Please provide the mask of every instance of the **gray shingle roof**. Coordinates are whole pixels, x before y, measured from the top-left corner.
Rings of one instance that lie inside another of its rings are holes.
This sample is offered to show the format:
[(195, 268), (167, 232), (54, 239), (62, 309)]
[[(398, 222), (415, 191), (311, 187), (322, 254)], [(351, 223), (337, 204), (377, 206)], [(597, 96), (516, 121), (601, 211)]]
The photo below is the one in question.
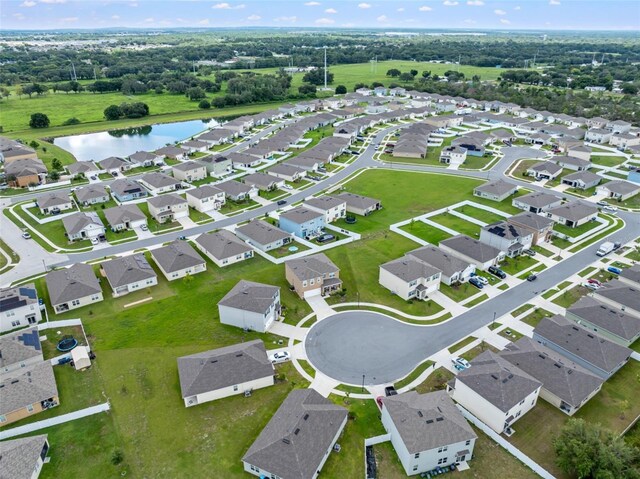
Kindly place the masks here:
[(533, 213), (528, 212), (524, 212), (517, 215), (511, 216), (507, 221), (511, 223), (512, 222), (529, 227), (536, 230), (541, 230), (550, 226), (555, 222), (549, 218)]
[(290, 237), (292, 235), (262, 220), (253, 220), (248, 223), (237, 228), (236, 231), (241, 234), (246, 236), (251, 240), (260, 245), (267, 245)]
[(93, 171), (98, 171), (99, 169), (94, 162), (90, 161), (78, 161), (67, 166), (67, 170), (68, 170), (70, 174), (75, 174), (88, 172)]
[(509, 182), (499, 179), (494, 181), (486, 183), (482, 185), (475, 188), (475, 191), (480, 192), (487, 194), (491, 194), (499, 196), (509, 193), (516, 190), (517, 186)]
[(526, 204), (533, 207), (542, 208), (548, 206), (557, 202), (561, 200), (561, 198), (552, 194), (544, 192), (534, 192), (529, 194), (522, 196), (514, 200), (515, 201)]
[(640, 332), (640, 318), (633, 315), (628, 314), (623, 311), (604, 304), (586, 295), (577, 302), (567, 309), (567, 312), (592, 324), (603, 330), (608, 331), (624, 339), (630, 340), (636, 337)]
[(251, 187), (247, 185), (241, 183), (235, 180), (230, 180), (225, 182), (217, 184), (216, 187), (225, 192), (226, 195), (235, 196), (242, 194), (247, 194), (251, 191)]
[(190, 244), (185, 241), (178, 240), (173, 242), (168, 245), (151, 251), (152, 257), (161, 268), (168, 273), (180, 271), (192, 267), (205, 264), (205, 261)]
[(89, 186), (82, 187), (75, 191), (76, 198), (81, 202), (88, 201), (95, 198), (100, 198), (107, 197), (108, 199), (108, 194), (105, 187), (102, 185), (87, 185)]
[(78, 212), (61, 219), (66, 232), (69, 235), (74, 235), (78, 233), (91, 224), (104, 227), (97, 213), (90, 212), (86, 213), (82, 212)]
[(0, 470), (2, 473), (2, 479), (32, 479), (34, 471), (47, 441), (47, 434), (8, 440), (0, 442)]
[(221, 193), (225, 193), (220, 189), (211, 185), (204, 185), (197, 188), (193, 189), (187, 191), (187, 196), (191, 196), (197, 199), (200, 199), (213, 197)]
[(233, 345), (178, 358), (178, 368), (182, 397), (184, 398), (204, 393), (274, 375), (274, 368), (267, 355), (264, 344), (260, 339)]
[(173, 169), (184, 172), (196, 170), (204, 168), (204, 166), (194, 161), (187, 161), (173, 166)]
[(324, 196), (316, 197), (309, 200), (305, 200), (304, 204), (313, 207), (324, 210), (326, 211), (330, 209), (346, 203), (344, 199), (326, 195)]
[(587, 171), (579, 171), (563, 176), (563, 180), (574, 181), (582, 181), (587, 184), (594, 181), (598, 181), (602, 179), (602, 177), (594, 173)]
[(143, 181), (155, 188), (161, 188), (178, 184), (181, 182), (170, 176), (163, 173), (156, 172), (152, 172), (145, 174), (141, 177), (141, 181)]
[(456, 377), (455, 381), (460, 381), (479, 395), (505, 413), (515, 406), (541, 386), (540, 382), (528, 374), (491, 351), (485, 351), (471, 361), (471, 367), (460, 372)]
[(405, 257), (390, 261), (379, 266), (383, 269), (406, 282), (408, 282), (423, 278), (428, 278), (441, 272), (440, 270), (417, 258), (406, 256)]
[(621, 275), (624, 278), (628, 280), (638, 284), (640, 287), (640, 264), (636, 264), (628, 268), (624, 269)]
[(347, 207), (351, 207), (361, 209), (365, 209), (369, 208), (374, 207), (381, 203), (380, 200), (359, 195), (351, 193), (346, 192), (338, 195), (336, 197), (343, 201), (347, 203)]
[(547, 172), (553, 174), (560, 172), (562, 169), (562, 167), (556, 164), (549, 161), (544, 161), (533, 165), (528, 169), (537, 172)]
[(147, 200), (148, 204), (158, 208), (183, 204), (187, 203), (186, 199), (174, 193), (170, 193), (168, 194), (152, 197)]
[(146, 190), (139, 184), (135, 181), (128, 179), (124, 178), (120, 178), (112, 182), (109, 187), (112, 193), (116, 195), (121, 196), (128, 194), (142, 192), (146, 195)]
[(482, 229), (494, 235), (498, 236), (502, 238), (511, 239), (519, 239), (525, 236), (529, 236), (532, 234), (530, 232), (525, 230), (506, 221), (501, 221), (486, 225)]
[(316, 254), (301, 258), (286, 261), (285, 265), (299, 280), (303, 281), (332, 273), (339, 273), (339, 268), (323, 253)]
[(551, 158), (551, 161), (561, 164), (560, 163), (564, 164), (573, 165), (577, 167), (591, 167), (591, 161), (571, 156), (557, 156)]
[(548, 213), (570, 221), (578, 221), (584, 219), (585, 217), (592, 216), (598, 213), (598, 208), (594, 205), (579, 201), (573, 201), (575, 202), (566, 203), (558, 207), (550, 209)]
[(120, 168), (124, 165), (126, 164), (125, 160), (121, 158), (112, 156), (104, 159), (99, 162), (100, 167), (104, 169), (111, 169)]
[(6, 415), (29, 405), (36, 403), (58, 396), (58, 392), (52, 366), (49, 361), (44, 361), (3, 375), (0, 381), (0, 390), (2, 393), (2, 401), (0, 401), (0, 415)]
[(600, 296), (616, 302), (636, 311), (640, 311), (640, 288), (635, 288), (619, 280), (613, 280), (605, 284), (605, 287), (598, 289), (595, 293), (596, 296)]
[(252, 250), (252, 248), (233, 234), (227, 230), (220, 230), (216, 232), (203, 234), (197, 237), (195, 241), (212, 256), (219, 260), (243, 254)]
[(586, 369), (558, 353), (527, 337), (523, 337), (515, 343), (508, 344), (505, 350), (499, 352), (500, 356), (542, 382), (544, 388), (571, 406), (579, 407), (581, 403), (603, 384), (604, 380)]
[(253, 185), (257, 187), (261, 186), (266, 188), (270, 187), (275, 184), (283, 181), (283, 180), (275, 176), (264, 173), (252, 173), (242, 178), (243, 182), (249, 185)]
[(47, 208), (67, 204), (71, 202), (69, 195), (66, 191), (60, 191), (58, 192), (54, 192), (48, 193), (37, 198), (37, 203), (40, 208)]
[(500, 249), (487, 245), (465, 235), (458, 235), (440, 242), (440, 245), (446, 246), (459, 253), (482, 263), (493, 260), (501, 254)]
[(409, 453), (413, 454), (477, 438), (473, 430), (445, 391), (438, 391), (426, 394), (418, 394), (415, 390), (395, 396), (385, 397), (383, 403)]
[(275, 286), (249, 281), (241, 280), (219, 301), (219, 305), (242, 310), (265, 314), (275, 302), (274, 298), (281, 289)]
[(632, 183), (627, 181), (619, 180), (615, 180), (607, 183), (603, 186), (610, 191), (617, 194), (624, 195), (634, 192), (640, 192), (640, 185)]
[(95, 275), (91, 266), (86, 264), (78, 263), (66, 269), (55, 270), (48, 273), (45, 278), (50, 299), (52, 305), (56, 305), (102, 292), (99, 282)]
[(534, 333), (553, 343), (576, 356), (606, 372), (611, 372), (631, 355), (631, 350), (596, 334), (559, 315), (549, 318), (543, 318), (535, 328)]
[(101, 268), (104, 272), (109, 283), (114, 289), (123, 286), (133, 283), (157, 277), (155, 272), (143, 254), (134, 254), (134, 255), (113, 259), (101, 264)]
[(407, 256), (411, 256), (419, 259), (429, 264), (435, 268), (441, 271), (444, 275), (449, 277), (458, 272), (463, 271), (469, 267), (469, 263), (454, 256), (446, 252), (435, 246), (425, 246), (409, 252), (408, 251)]
[(115, 226), (129, 221), (136, 221), (146, 219), (145, 215), (136, 204), (124, 204), (126, 205), (121, 205), (104, 210), (105, 217), (109, 225)]
[(303, 173), (306, 170), (304, 170), (293, 165), (289, 165), (282, 163), (280, 163), (268, 169), (267, 173), (280, 174), (287, 176), (292, 176)]
[(43, 352), (39, 338), (38, 328), (34, 327), (33, 328), (25, 329), (0, 336), (0, 368), (4, 368), (23, 361), (36, 357), (42, 357)]
[(302, 206), (300, 206), (284, 212), (280, 214), (280, 218), (287, 219), (297, 224), (302, 224), (309, 221), (319, 217), (323, 217), (323, 214), (319, 212), (311, 210)]
[(308, 479), (314, 477), (334, 438), (339, 432), (347, 416), (347, 410), (331, 402), (312, 389), (295, 389), (290, 393), (243, 457), (243, 461), (283, 478), (292, 479)]
[(38, 295), (34, 283), (29, 283), (23, 285), (4, 289), (0, 289), (0, 312), (6, 312), (30, 304), (34, 305), (38, 303)]

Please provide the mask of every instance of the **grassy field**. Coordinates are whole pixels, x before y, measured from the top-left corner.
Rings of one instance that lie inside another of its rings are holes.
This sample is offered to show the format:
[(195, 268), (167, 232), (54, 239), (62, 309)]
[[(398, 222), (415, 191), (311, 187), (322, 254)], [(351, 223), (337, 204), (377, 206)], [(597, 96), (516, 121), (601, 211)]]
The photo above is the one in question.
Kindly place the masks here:
[(462, 205), (454, 210), (458, 212), (484, 222), (488, 224), (504, 220), (505, 217), (489, 211), (476, 207), (468, 205)]
[(454, 353), (469, 344), (478, 339), (472, 336), (469, 336), (448, 348), (449, 353)]
[(453, 230), (459, 233), (467, 235), (473, 238), (479, 237), (481, 227), (474, 223), (472, 223), (452, 214), (445, 212), (429, 218), (430, 220)]
[(590, 157), (592, 163), (603, 166), (609, 167), (616, 166), (626, 161), (626, 157), (622, 156), (601, 156), (595, 155)]
[(586, 233), (599, 226), (600, 226), (600, 223), (596, 221), (589, 221), (577, 227), (572, 228), (565, 225), (560, 224), (556, 223), (553, 228), (555, 232), (556, 231), (570, 237), (574, 238)]
[(438, 245), (440, 241), (442, 241), (451, 237), (451, 235), (440, 229), (420, 221), (415, 221), (413, 222), (401, 227), (402, 230), (434, 245)]
[(432, 367), (434, 363), (431, 361), (425, 361), (416, 367), (411, 373), (401, 380), (393, 384), (396, 389), (399, 389), (408, 385), (412, 382), (416, 380), (423, 372)]
[(542, 308), (537, 308), (532, 312), (525, 316), (521, 321), (533, 327), (536, 327), (540, 321), (544, 318), (553, 316), (554, 314)]

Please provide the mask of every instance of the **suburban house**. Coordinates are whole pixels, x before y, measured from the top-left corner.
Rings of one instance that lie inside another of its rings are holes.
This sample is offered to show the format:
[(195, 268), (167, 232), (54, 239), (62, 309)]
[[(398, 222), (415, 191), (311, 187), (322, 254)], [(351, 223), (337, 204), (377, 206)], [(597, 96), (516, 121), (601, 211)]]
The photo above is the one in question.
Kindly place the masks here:
[(585, 141), (593, 143), (601, 144), (605, 144), (609, 142), (612, 136), (612, 131), (598, 128), (592, 128), (587, 130), (585, 134)]
[(87, 206), (97, 204), (105, 203), (109, 201), (109, 194), (106, 189), (103, 185), (90, 185), (81, 187), (74, 191), (77, 201), (83, 206)]
[(245, 330), (265, 333), (278, 318), (281, 312), (280, 287), (244, 280), (240, 280), (218, 303), (218, 310), (221, 323), (241, 328)]
[(585, 171), (591, 167), (592, 165), (590, 160), (571, 156), (557, 156), (550, 159), (564, 169), (576, 171)]
[(559, 315), (548, 318), (543, 318), (533, 330), (533, 339), (543, 345), (557, 352), (602, 378), (608, 379), (623, 366), (630, 358), (632, 351), (628, 348), (615, 343)]
[(48, 172), (46, 167), (40, 159), (25, 158), (15, 160), (9, 163), (5, 163), (4, 169), (7, 182), (9, 186), (19, 188), (42, 184), (46, 181), (46, 177)]
[(339, 290), (342, 288), (342, 281), (339, 277), (339, 268), (323, 253), (319, 253), (313, 255), (291, 260), (285, 262), (285, 273), (287, 281), (293, 288), (300, 298), (306, 298), (321, 295), (326, 295)]
[(77, 263), (68, 268), (51, 271), (45, 275), (45, 280), (51, 305), (56, 313), (60, 313), (98, 302), (103, 301), (103, 295), (99, 280), (96, 278), (91, 265), (81, 263)]
[(521, 255), (523, 250), (531, 248), (533, 241), (533, 233), (529, 230), (515, 225), (506, 221), (501, 221), (481, 227), (480, 237), (480, 241), (493, 247), (497, 248), (509, 257), (515, 257)]
[(191, 154), (197, 152), (205, 153), (208, 151), (209, 145), (207, 142), (198, 140), (189, 140), (181, 143), (181, 147), (186, 149)]
[(37, 152), (33, 149), (25, 145), (21, 142), (17, 140), (12, 140), (5, 137), (0, 137), (0, 163), (8, 164), (21, 159), (37, 159)]
[(632, 146), (640, 145), (640, 137), (629, 133), (615, 133), (610, 137), (609, 144), (612, 146), (614, 146), (623, 151)]
[(36, 324), (42, 320), (42, 315), (39, 303), (38, 295), (34, 283), (28, 283), (21, 286), (0, 289), (0, 332), (4, 332), (30, 325)]
[(279, 217), (279, 228), (300, 238), (308, 239), (315, 236), (322, 234), (323, 228), (326, 226), (323, 213), (306, 208), (303, 205), (281, 213)]
[(439, 290), (441, 275), (441, 271), (420, 259), (411, 255), (407, 255), (403, 257), (380, 265), (379, 270), (379, 283), (393, 293), (402, 299), (407, 300), (415, 299), (422, 300), (427, 299), (429, 294)]
[(362, 216), (367, 216), (375, 211), (382, 209), (382, 205), (380, 200), (346, 192), (335, 196), (340, 200), (346, 202), (346, 211), (349, 213), (356, 214)]
[(167, 145), (169, 146), (162, 147), (154, 151), (154, 153), (163, 158), (161, 159), (169, 158), (177, 160), (186, 160), (188, 157), (189, 150), (175, 145)]
[(598, 208), (594, 205), (586, 203), (582, 201), (573, 201), (551, 209), (547, 210), (547, 217), (558, 223), (574, 228), (596, 219), (598, 215)]
[(224, 128), (216, 128), (204, 133), (197, 137), (198, 141), (203, 141), (207, 143), (212, 146), (220, 145), (226, 143), (231, 142), (234, 138), (238, 136), (238, 133), (239, 132)]
[(151, 255), (158, 266), (166, 278), (171, 281), (190, 275), (194, 275), (206, 270), (206, 262), (188, 242), (178, 240), (159, 248), (151, 250)]
[(242, 153), (234, 152), (226, 154), (226, 155), (231, 161), (233, 168), (243, 168), (247, 169), (254, 168), (260, 165), (263, 159), (271, 158), (272, 154), (272, 149), (266, 147), (266, 145), (259, 145), (251, 148)]
[(557, 164), (549, 161), (542, 161), (544, 162), (537, 163), (528, 168), (526, 171), (527, 176), (533, 177), (537, 180), (551, 180), (556, 178), (561, 173), (563, 168)]
[(219, 267), (227, 266), (253, 257), (253, 249), (243, 241), (237, 238), (234, 234), (227, 230), (222, 229), (218, 231), (210, 233), (205, 233), (197, 237), (195, 240), (196, 247)]
[(408, 252), (405, 257), (411, 257), (416, 258), (428, 264), (441, 272), (440, 281), (445, 284), (449, 285), (466, 282), (476, 270), (475, 265), (459, 258), (435, 246), (428, 245)]
[(202, 164), (206, 169), (208, 175), (218, 176), (222, 176), (232, 171), (232, 163), (231, 159), (226, 156), (220, 155), (211, 155), (197, 159), (196, 162)]
[(347, 410), (322, 396), (313, 389), (293, 389), (242, 458), (244, 471), (258, 477), (316, 479), (345, 426), (347, 421)]
[(444, 390), (420, 395), (415, 390), (398, 395), (385, 397), (382, 403), (381, 420), (407, 476), (415, 475), (467, 461), (472, 458), (477, 436), (460, 411)]
[(238, 202), (251, 199), (258, 196), (258, 189), (234, 180), (231, 180), (214, 185), (225, 193), (225, 198)]
[(255, 219), (246, 224), (236, 228), (235, 233), (239, 238), (262, 251), (267, 251), (278, 248), (292, 242), (292, 235), (262, 220)]
[(474, 196), (476, 196), (494, 201), (500, 202), (513, 195), (517, 192), (518, 186), (500, 179), (483, 184), (475, 188), (473, 192)]
[(601, 185), (596, 188), (597, 193), (604, 194), (609, 198), (615, 199), (619, 201), (625, 201), (640, 193), (640, 184), (637, 184), (622, 180), (615, 180)]
[(546, 211), (550, 209), (562, 205), (562, 198), (546, 192), (535, 192), (516, 198), (512, 199), (512, 205), (525, 211), (538, 214)]
[(105, 234), (105, 228), (97, 213), (93, 212), (77, 212), (63, 218), (62, 221), (65, 233), (69, 241), (92, 239), (106, 239)]
[(120, 203), (146, 197), (148, 193), (138, 182), (128, 179), (118, 179), (113, 182), (109, 186), (111, 194), (116, 201)]
[(281, 188), (285, 184), (285, 180), (275, 176), (269, 174), (263, 173), (257, 172), (259, 173), (254, 173), (244, 176), (242, 179), (245, 185), (257, 188), (262, 191), (270, 191), (275, 190)]
[(38, 479), (43, 466), (48, 460), (47, 455), (49, 451), (49, 444), (47, 440), (47, 434), (32, 436), (15, 439), (7, 440), (0, 442), (0, 456), (2, 459), (2, 468), (5, 473), (7, 478), (18, 479)]
[(255, 390), (274, 385), (274, 367), (268, 358), (264, 344), (262, 340), (254, 340), (178, 358), (178, 371), (182, 397), (186, 407), (190, 407), (235, 395), (245, 395)]
[(41, 343), (39, 338), (40, 334), (37, 326), (32, 327), (0, 336), (0, 376), (26, 368), (43, 361), (43, 353)]
[(623, 270), (623, 272), (617, 277), (620, 281), (629, 285), (635, 288), (640, 288), (640, 264), (637, 263), (632, 266)]
[(514, 343), (509, 343), (504, 350), (499, 353), (501, 357), (530, 375), (542, 383), (539, 396), (571, 417), (574, 414), (601, 389), (604, 380), (599, 376), (588, 370), (557, 352), (527, 337), (524, 337)]
[(158, 172), (152, 172), (143, 175), (138, 181), (154, 195), (158, 195), (164, 193), (174, 191), (181, 188), (181, 182), (178, 180), (166, 174)]
[(301, 168), (291, 165), (280, 163), (268, 169), (267, 172), (269, 175), (291, 182), (296, 182), (305, 177), (306, 177), (307, 171)]
[(455, 401), (474, 415), (499, 434), (504, 432), (509, 434), (514, 423), (536, 405), (542, 383), (521, 369), (491, 351), (485, 351), (471, 361), (471, 367), (459, 372), (455, 378), (447, 384), (447, 391)]
[(189, 161), (173, 166), (172, 171), (173, 177), (177, 180), (191, 182), (205, 179), (208, 175), (207, 168), (203, 165), (194, 161)]
[(122, 205), (104, 210), (105, 217), (112, 231), (117, 231), (133, 229), (147, 224), (147, 217), (136, 204), (130, 204), (126, 205)]
[(583, 144), (576, 145), (572, 145), (565, 148), (566, 153), (567, 155), (585, 160), (590, 160), (592, 152), (592, 148)]
[(499, 249), (464, 235), (458, 235), (439, 242), (440, 249), (467, 262), (472, 264), (478, 269), (483, 271), (487, 270), (490, 266), (495, 266), (504, 257), (504, 253)]
[(91, 161), (76, 161), (76, 162), (66, 166), (66, 168), (70, 176), (77, 177), (83, 177), (88, 179), (92, 176), (97, 175), (99, 169), (96, 164)]
[(98, 163), (100, 168), (111, 174), (115, 173), (118, 174), (129, 169), (130, 169), (131, 165), (121, 158), (112, 156), (102, 160)]
[(150, 287), (158, 284), (156, 273), (143, 254), (138, 253), (129, 256), (117, 258), (101, 263), (100, 268), (101, 273), (107, 280), (112, 290), (114, 297), (118, 297), (141, 289)]
[(147, 200), (149, 214), (159, 223), (173, 222), (181, 218), (188, 217), (189, 213), (188, 203), (186, 199), (174, 193), (152, 197)]
[(550, 219), (538, 214), (527, 212), (523, 212), (507, 219), (507, 223), (515, 226), (523, 230), (531, 232), (533, 236), (532, 235), (531, 245), (536, 245), (550, 240), (552, 235), (554, 222)]
[(458, 165), (462, 164), (466, 161), (467, 153), (467, 149), (459, 146), (450, 146), (442, 149), (440, 154), (439, 161), (446, 164)]
[(482, 140), (471, 137), (464, 135), (464, 136), (456, 138), (451, 142), (451, 147), (458, 147), (466, 150), (466, 155), (478, 157), (484, 156), (485, 152), (485, 144)]
[(566, 312), (566, 318), (580, 324), (581, 326), (623, 346), (629, 347), (636, 341), (640, 339), (640, 317), (609, 305), (603, 303), (589, 296), (585, 296), (568, 308)]
[[(2, 391), (2, 401), (0, 401), (0, 424), (4, 426), (59, 405), (59, 395), (51, 362), (47, 360), (38, 362), (29, 366), (22, 367), (6, 373), (0, 374), (0, 387)], [(3, 477), (6, 470), (2, 467)]]
[(127, 158), (134, 166), (139, 167), (149, 167), (155, 165), (162, 165), (164, 162), (164, 156), (154, 153), (143, 151), (138, 151)]
[(587, 171), (579, 171), (562, 177), (562, 184), (566, 184), (572, 187), (577, 189), (584, 190), (594, 187), (598, 185), (602, 179), (602, 177), (594, 173)]
[(632, 286), (627, 283), (620, 280), (613, 280), (606, 283), (605, 287), (600, 288), (593, 293), (593, 297), (606, 304), (622, 310), (628, 313), (640, 316), (640, 287)]
[(212, 211), (217, 211), (225, 204), (226, 200), (224, 191), (212, 185), (204, 185), (197, 188), (187, 190), (186, 195), (187, 202), (189, 206), (200, 212)]
[(302, 204), (309, 209), (322, 213), (324, 216), (324, 221), (328, 224), (346, 216), (346, 200), (337, 197), (325, 195), (323, 196), (315, 197), (307, 200)]
[(36, 204), (42, 215), (51, 214), (57, 214), (63, 211), (66, 211), (74, 208), (73, 201), (67, 192), (63, 191), (59, 191), (55, 192), (51, 192), (41, 196), (36, 199)]

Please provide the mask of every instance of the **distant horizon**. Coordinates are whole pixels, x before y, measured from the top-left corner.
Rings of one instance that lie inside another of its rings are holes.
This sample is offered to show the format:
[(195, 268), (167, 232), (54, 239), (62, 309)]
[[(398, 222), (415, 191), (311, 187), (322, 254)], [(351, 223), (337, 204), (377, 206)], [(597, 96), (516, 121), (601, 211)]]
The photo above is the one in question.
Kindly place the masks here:
[(640, 5), (634, 0), (494, 0), (351, 0), (335, 1), (275, 0), (271, 1), (241, 0), (230, 2), (215, 0), (180, 0), (168, 1), (146, 0), (3, 0), (0, 21), (4, 31), (76, 31), (110, 29), (162, 30), (167, 29), (191, 29), (295, 28), (336, 31), (353, 29), (362, 30), (442, 30), (517, 31), (640, 32)]

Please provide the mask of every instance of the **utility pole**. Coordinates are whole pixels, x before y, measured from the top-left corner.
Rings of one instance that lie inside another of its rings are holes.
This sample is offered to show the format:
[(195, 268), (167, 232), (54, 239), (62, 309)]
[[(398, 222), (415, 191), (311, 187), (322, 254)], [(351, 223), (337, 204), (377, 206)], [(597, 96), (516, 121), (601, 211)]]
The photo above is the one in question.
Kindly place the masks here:
[(327, 46), (324, 46), (324, 89), (327, 90)]

